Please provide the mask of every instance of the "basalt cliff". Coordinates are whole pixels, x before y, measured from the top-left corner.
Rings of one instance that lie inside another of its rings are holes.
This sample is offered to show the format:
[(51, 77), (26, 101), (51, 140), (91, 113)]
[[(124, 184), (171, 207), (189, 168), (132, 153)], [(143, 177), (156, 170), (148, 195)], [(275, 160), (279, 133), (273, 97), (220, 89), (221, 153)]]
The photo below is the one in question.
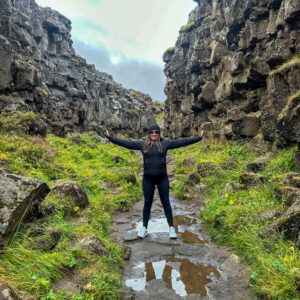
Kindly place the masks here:
[(76, 54), (72, 46), (71, 33), (71, 22), (65, 17), (52, 9), (39, 7), (34, 0), (1, 0), (0, 13), (0, 113), (10, 113), (16, 110), (28, 111), (32, 110), (40, 116), (45, 127), (59, 135), (63, 135), (67, 132), (74, 131), (79, 132), (93, 130), (101, 134), (105, 126), (116, 132), (130, 132), (130, 136), (137, 137), (143, 134), (150, 123), (155, 122), (152, 111), (152, 100), (149, 95), (125, 88), (113, 80), (112, 76), (96, 70), (94, 65), (88, 64), (85, 59)]
[(167, 95), (166, 106), (165, 127), (169, 137), (187, 136), (199, 133), (202, 128), (216, 137), (224, 136), (230, 140), (251, 139), (283, 145), (300, 142), (300, 0), (197, 0), (198, 6), (190, 13), (188, 24), (181, 27), (175, 47), (168, 48), (163, 56), (167, 81), (164, 91)]

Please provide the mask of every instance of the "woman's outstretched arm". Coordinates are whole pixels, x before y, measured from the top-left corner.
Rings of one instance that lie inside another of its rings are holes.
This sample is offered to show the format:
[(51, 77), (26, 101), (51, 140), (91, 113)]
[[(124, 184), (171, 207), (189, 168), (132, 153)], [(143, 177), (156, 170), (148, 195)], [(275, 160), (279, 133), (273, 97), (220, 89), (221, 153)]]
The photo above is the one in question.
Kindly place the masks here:
[(200, 134), (200, 136), (194, 137), (183, 138), (171, 140), (165, 140), (168, 142), (167, 149), (172, 149), (179, 148), (185, 146), (201, 141), (203, 137), (203, 129)]
[(120, 139), (114, 136), (111, 136), (107, 130), (106, 128), (106, 134), (108, 139), (112, 142), (120, 146), (124, 147), (128, 149), (137, 150), (142, 150), (143, 142), (142, 140), (133, 141), (122, 139)]

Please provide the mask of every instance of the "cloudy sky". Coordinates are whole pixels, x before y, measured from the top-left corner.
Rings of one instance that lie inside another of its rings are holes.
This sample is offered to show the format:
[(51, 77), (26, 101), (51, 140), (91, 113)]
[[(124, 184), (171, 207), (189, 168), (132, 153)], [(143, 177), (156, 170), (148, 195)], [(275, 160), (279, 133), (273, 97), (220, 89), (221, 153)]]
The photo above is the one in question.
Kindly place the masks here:
[(156, 100), (164, 101), (166, 97), (163, 91), (165, 83), (165, 77), (163, 71), (164, 64), (162, 60), (162, 55), (167, 48), (174, 46), (181, 26), (187, 23), (188, 15), (197, 4), (192, 0), (66, 0), (62, 1), (52, 0), (35, 0), (39, 5), (51, 7), (69, 18), (72, 22), (72, 37), (76, 52), (86, 59), (88, 63), (94, 63), (99, 70), (113, 75), (114, 79), (125, 87), (136, 89), (149, 94)]

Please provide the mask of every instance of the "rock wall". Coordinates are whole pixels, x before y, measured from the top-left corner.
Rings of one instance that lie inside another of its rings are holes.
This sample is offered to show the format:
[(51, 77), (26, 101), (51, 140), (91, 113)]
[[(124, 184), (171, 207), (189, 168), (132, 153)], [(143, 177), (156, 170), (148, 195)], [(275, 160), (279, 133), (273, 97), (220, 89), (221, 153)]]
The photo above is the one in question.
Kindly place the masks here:
[(41, 8), (32, 0), (1, 0), (0, 13), (0, 95), (7, 100), (7, 96), (12, 96), (16, 98), (22, 98), (31, 109), (43, 116), (49, 127), (55, 132), (96, 130), (101, 133), (104, 126), (119, 132), (130, 131), (133, 136), (137, 137), (145, 131), (149, 124), (154, 122), (152, 111), (152, 100), (150, 96), (133, 90), (123, 88), (121, 84), (116, 83), (110, 75), (96, 70), (94, 65), (87, 64), (85, 59), (76, 54), (72, 46), (71, 34), (71, 22), (64, 16), (49, 8)]
[(167, 81), (164, 91), (167, 95), (166, 106), (165, 127), (170, 137), (187, 136), (197, 134), (202, 128), (217, 137), (224, 135), (230, 139), (258, 138), (273, 142), (278, 141), (282, 144), (300, 142), (300, 0), (197, 0), (198, 6), (190, 13), (188, 24), (181, 27), (178, 39), (175, 46), (168, 49), (163, 56)]

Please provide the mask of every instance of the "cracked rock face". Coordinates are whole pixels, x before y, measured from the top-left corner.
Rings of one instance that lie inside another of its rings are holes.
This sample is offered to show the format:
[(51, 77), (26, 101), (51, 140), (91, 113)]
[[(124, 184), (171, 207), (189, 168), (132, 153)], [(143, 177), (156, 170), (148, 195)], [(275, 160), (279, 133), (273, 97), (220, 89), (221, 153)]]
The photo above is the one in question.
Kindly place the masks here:
[(8, 174), (0, 170), (0, 246), (3, 246), (21, 221), (25, 220), (29, 217), (34, 216), (38, 211), (38, 206), (44, 199), (47, 194), (50, 190), (46, 183), (42, 181), (12, 174)]
[(175, 47), (168, 49), (164, 54), (166, 81), (165, 91), (167, 95), (165, 121), (166, 132), (169, 137), (189, 136), (198, 134), (202, 128), (213, 133), (215, 137), (223, 135), (231, 139), (253, 138), (261, 135), (265, 141), (272, 141), (279, 140), (285, 143), (300, 143), (300, 108), (299, 104), (300, 76), (300, 60), (297, 54), (300, 50), (300, 4), (298, 0), (266, 0), (262, 1), (254, 0), (233, 1), (223, 0), (203, 0), (197, 1), (198, 5), (189, 15), (188, 26), (181, 28)]
[(22, 0), (18, 1), (2, 0), (0, 8), (0, 95), (9, 95), (22, 98), (31, 108), (35, 112), (43, 116), (49, 127), (55, 134), (62, 135), (70, 131), (83, 131), (94, 130), (101, 134), (105, 126), (116, 132), (131, 132), (132, 137), (139, 137), (144, 133), (149, 125), (155, 122), (152, 110), (152, 100), (150, 96), (130, 89), (125, 89), (108, 74), (96, 70), (94, 65), (88, 64), (85, 59), (76, 54), (72, 45), (71, 34), (71, 22), (64, 16), (49, 8), (42, 8), (37, 5), (34, 0)]

